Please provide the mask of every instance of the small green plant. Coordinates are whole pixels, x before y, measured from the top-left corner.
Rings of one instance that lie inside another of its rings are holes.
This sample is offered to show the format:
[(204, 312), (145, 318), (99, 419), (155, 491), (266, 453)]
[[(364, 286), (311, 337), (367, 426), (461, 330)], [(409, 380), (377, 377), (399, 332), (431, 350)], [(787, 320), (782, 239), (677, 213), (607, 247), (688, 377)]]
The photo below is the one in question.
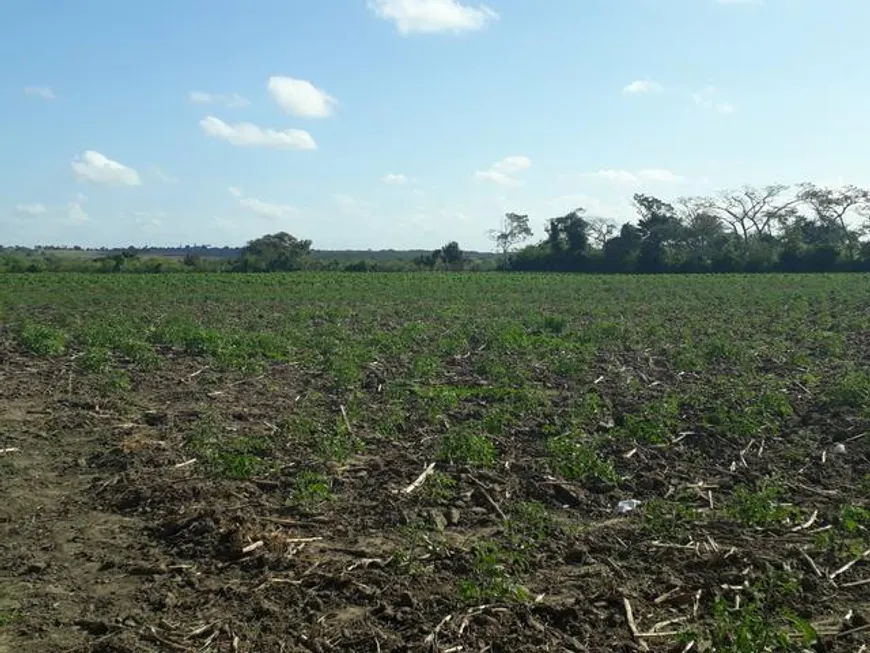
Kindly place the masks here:
[(38, 356), (56, 356), (65, 352), (67, 344), (67, 335), (62, 331), (52, 326), (34, 323), (26, 323), (22, 327), (18, 335), (19, 342), (27, 349)]
[(853, 504), (847, 504), (842, 507), (839, 513), (838, 524), (839, 528), (849, 534), (853, 534), (870, 531), (870, 510)]
[(209, 412), (202, 415), (194, 426), (193, 431), (188, 440), (188, 446), (194, 454), (203, 459), (206, 467), (216, 476), (236, 480), (248, 479), (260, 473), (265, 466), (265, 459), (271, 452), (271, 448), (266, 440), (257, 437), (236, 435), (227, 433), (217, 415)]
[(293, 502), (308, 508), (313, 508), (323, 503), (331, 498), (332, 494), (332, 483), (330, 479), (323, 474), (309, 470), (305, 470), (297, 474), (293, 482), (293, 489), (291, 499)]
[(678, 502), (664, 499), (652, 498), (643, 507), (643, 529), (650, 537), (673, 540), (683, 540), (688, 536), (692, 525), (698, 520), (699, 514), (696, 509)]
[(527, 601), (530, 597), (530, 592), (514, 579), (512, 573), (524, 567), (524, 560), (519, 552), (506, 550), (491, 542), (478, 542), (473, 547), (472, 552), (473, 558), (470, 578), (459, 580), (458, 589), (461, 598), (468, 603), (478, 603), (490, 601)]
[(551, 469), (568, 480), (584, 481), (593, 480), (611, 484), (618, 483), (619, 477), (611, 462), (602, 458), (596, 449), (590, 443), (584, 442), (579, 435), (571, 434), (564, 434), (551, 437), (547, 442), (548, 463)]
[(438, 459), (453, 464), (464, 464), (473, 466), (488, 467), (495, 465), (497, 458), (497, 452), (495, 446), (488, 436), (479, 433), (467, 432), (445, 434), (441, 442)]
[(783, 495), (783, 487), (776, 483), (769, 481), (763, 483), (756, 489), (751, 489), (745, 486), (740, 486), (736, 488), (726, 509), (727, 513), (745, 526), (762, 528), (778, 526), (791, 519), (800, 517), (800, 511), (793, 506), (783, 505), (780, 501)]
[(87, 371), (95, 373), (105, 373), (109, 371), (112, 362), (111, 353), (107, 348), (98, 346), (89, 348), (79, 359), (79, 364)]
[(566, 327), (567, 323), (567, 319), (561, 316), (549, 315), (544, 317), (543, 322), (543, 329), (555, 335), (562, 334)]
[(511, 508), (506, 525), (507, 534), (513, 546), (518, 549), (523, 549), (541, 542), (550, 536), (556, 534), (557, 530), (554, 520), (543, 504), (535, 501), (519, 502)]
[(431, 474), (422, 487), (420, 491), (422, 497), (432, 503), (445, 503), (451, 500), (455, 496), (457, 484), (456, 480), (446, 473), (440, 471), (436, 471)]
[[(763, 651), (796, 652), (801, 650), (800, 643), (791, 639), (779, 620), (773, 620), (767, 615), (759, 602), (754, 601), (738, 609), (731, 609), (722, 597), (716, 599), (713, 606), (713, 621), (708, 634), (712, 650), (721, 653), (758, 653)], [(696, 635), (696, 639), (705, 639)]]
[(863, 371), (854, 371), (848, 373), (832, 384), (826, 393), (827, 403), (833, 407), (842, 408), (865, 409), (870, 403), (870, 374)]
[(12, 625), (17, 621), (19, 617), (18, 613), (11, 611), (4, 610), (0, 610), (0, 628), (8, 627)]
[(643, 443), (654, 444), (661, 444), (669, 442), (674, 436), (679, 427), (679, 400), (676, 395), (672, 394), (661, 400), (648, 403), (641, 407), (638, 412), (625, 415), (621, 431), (628, 437)]

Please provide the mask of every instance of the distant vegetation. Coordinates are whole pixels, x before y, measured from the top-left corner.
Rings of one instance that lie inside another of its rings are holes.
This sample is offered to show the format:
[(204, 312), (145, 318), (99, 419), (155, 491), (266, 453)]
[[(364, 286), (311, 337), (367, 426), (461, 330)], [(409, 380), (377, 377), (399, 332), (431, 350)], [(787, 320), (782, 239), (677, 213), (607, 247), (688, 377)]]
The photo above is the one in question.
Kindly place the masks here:
[(870, 271), (870, 191), (853, 186), (831, 189), (810, 184), (747, 187), (707, 197), (683, 197), (672, 203), (640, 192), (632, 197), (638, 220), (618, 226), (611, 218), (590, 215), (581, 207), (547, 221), (542, 241), (517, 249), (533, 236), (528, 214), (506, 213), (499, 228), (489, 232), (497, 253), (464, 252), (456, 240), (436, 250), (316, 251), (312, 243), (284, 232), (262, 236), (241, 248), (199, 246), (87, 251), (78, 247), (0, 248), (0, 272), (70, 271), (129, 272), (230, 271), (263, 272), (303, 270), (356, 272), (434, 270), (457, 271), (487, 271), (492, 270), (621, 273), (783, 272)]

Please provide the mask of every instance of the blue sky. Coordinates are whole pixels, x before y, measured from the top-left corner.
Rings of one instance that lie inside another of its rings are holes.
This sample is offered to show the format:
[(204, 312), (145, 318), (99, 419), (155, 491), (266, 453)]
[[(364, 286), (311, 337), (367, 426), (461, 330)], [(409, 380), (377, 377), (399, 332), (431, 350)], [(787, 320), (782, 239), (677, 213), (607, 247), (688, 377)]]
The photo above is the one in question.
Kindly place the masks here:
[(530, 214), (538, 237), (544, 221), (583, 205), (591, 214), (631, 220), (630, 194), (642, 190), (668, 199), (751, 183), (870, 184), (870, 76), (869, 1), (861, 0), (488, 0), (327, 0), (0, 0), (0, 240), (3, 244), (170, 245), (182, 243), (239, 244), (264, 233), (282, 230), (313, 240), (316, 248), (433, 248), (455, 238), (465, 249), (490, 248), (485, 234), (506, 210)]

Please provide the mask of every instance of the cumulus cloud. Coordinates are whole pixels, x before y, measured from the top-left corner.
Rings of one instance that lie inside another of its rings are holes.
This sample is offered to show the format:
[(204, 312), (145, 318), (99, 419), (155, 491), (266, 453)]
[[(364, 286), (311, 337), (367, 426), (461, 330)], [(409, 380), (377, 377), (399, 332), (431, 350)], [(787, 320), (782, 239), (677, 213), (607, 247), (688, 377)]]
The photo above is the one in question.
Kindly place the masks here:
[(624, 94), (633, 95), (659, 92), (663, 90), (663, 87), (659, 84), (651, 80), (635, 80), (622, 88)]
[(230, 186), (228, 189), (229, 193), (238, 200), (239, 205), (248, 211), (262, 217), (270, 219), (287, 219), (291, 217), (296, 213), (296, 209), (289, 205), (277, 203), (271, 203), (255, 198), (245, 196), (239, 188)]
[(366, 200), (342, 193), (337, 193), (333, 195), (333, 201), (342, 209), (347, 212), (365, 212), (370, 208), (370, 204)]
[(602, 169), (595, 172), (585, 174), (582, 176), (586, 177), (602, 179), (613, 183), (636, 184), (645, 181), (668, 183), (680, 183), (686, 181), (686, 178), (667, 169), (645, 168), (634, 172), (622, 169)]
[(167, 172), (156, 166), (152, 166), (151, 169), (152, 176), (158, 181), (162, 183), (173, 184), (179, 183), (180, 179), (176, 176), (172, 175)]
[(88, 213), (83, 209), (83, 204), (86, 199), (84, 195), (79, 194), (68, 202), (66, 208), (66, 213), (67, 221), (74, 223), (79, 223), (86, 222), (90, 220)]
[(200, 121), (200, 125), (206, 134), (238, 146), (256, 146), (283, 149), (306, 150), (314, 150), (317, 146), (312, 136), (306, 131), (298, 129), (277, 130), (269, 128), (262, 128), (254, 124), (245, 122), (233, 124), (229, 124), (213, 116), (208, 116)]
[(228, 95), (211, 93), (200, 91), (190, 91), (188, 95), (190, 102), (198, 104), (216, 104), (224, 106), (228, 108), (239, 108), (249, 106), (250, 104), (249, 100), (237, 93), (233, 93)]
[(46, 86), (29, 86), (24, 88), (24, 93), (28, 95), (40, 97), (46, 100), (52, 100), (56, 99), (56, 96), (51, 88)]
[(134, 169), (109, 158), (98, 152), (89, 150), (73, 159), (71, 166), (75, 177), (79, 180), (104, 185), (112, 185), (135, 186), (141, 185), (141, 178), (138, 172)]
[(314, 86), (310, 81), (283, 76), (271, 76), (268, 81), (267, 87), (269, 92), (277, 103), (285, 112), (298, 116), (310, 118), (322, 118), (331, 116), (338, 101), (323, 90)]
[(528, 157), (520, 155), (516, 155), (506, 157), (492, 165), (489, 169), (475, 171), (475, 178), (490, 181), (499, 185), (506, 186), (515, 186), (522, 185), (524, 181), (515, 177), (516, 174), (526, 170), (531, 166), (531, 161)]
[(392, 173), (387, 173), (382, 179), (384, 183), (392, 185), (402, 185), (408, 183), (408, 178), (404, 174)]
[(715, 86), (709, 85), (699, 91), (692, 94), (692, 99), (695, 104), (700, 107), (707, 110), (714, 111), (722, 115), (728, 115), (735, 112), (736, 108), (731, 102), (721, 101), (718, 90)]
[(425, 33), (476, 31), (482, 29), (489, 23), (499, 18), (498, 14), (486, 5), (476, 5), (464, 4), (458, 0), (369, 0), (368, 6), (380, 18), (392, 21), (400, 34)]
[(25, 203), (25, 204), (17, 204), (14, 210), (17, 215), (26, 216), (33, 216), (45, 214), (48, 210), (46, 206), (40, 203)]

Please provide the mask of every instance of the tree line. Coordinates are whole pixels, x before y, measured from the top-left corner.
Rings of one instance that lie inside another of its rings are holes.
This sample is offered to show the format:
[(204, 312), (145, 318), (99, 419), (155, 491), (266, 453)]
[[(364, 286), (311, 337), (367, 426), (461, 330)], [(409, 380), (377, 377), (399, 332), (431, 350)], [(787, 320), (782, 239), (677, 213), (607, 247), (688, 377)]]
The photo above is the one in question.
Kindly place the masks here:
[(527, 215), (507, 214), (504, 227), (491, 235), (504, 254), (503, 266), (508, 269), (530, 271), (662, 273), (699, 272), (757, 272), (770, 271), (797, 272), (870, 271), (870, 243), (864, 238), (870, 234), (870, 191), (853, 186), (831, 189), (808, 183), (792, 187), (777, 184), (763, 187), (749, 186), (711, 196), (681, 198), (672, 203), (648, 194), (636, 193), (632, 201), (638, 218), (619, 227), (611, 220), (589, 216), (583, 207), (547, 221), (544, 240), (515, 251), (515, 247), (532, 236)]
[(56, 252), (21, 252), (19, 248), (0, 252), (0, 272), (64, 271), (137, 272), (223, 271), (238, 272), (267, 272), (309, 270), (357, 272), (430, 270), (461, 271), (485, 270), (620, 273), (797, 272), (870, 271), (870, 191), (852, 185), (829, 189), (808, 183), (790, 187), (785, 185), (751, 186), (710, 196), (684, 197), (671, 202), (640, 192), (632, 196), (637, 219), (619, 226), (611, 219), (591, 215), (581, 207), (547, 221), (542, 240), (522, 246), (534, 237), (528, 214), (506, 213), (499, 227), (488, 232), (498, 256), (465, 253), (456, 240), (410, 259), (398, 252), (395, 259), (386, 259), (381, 251), (377, 260), (314, 257), (311, 242), (282, 231), (251, 240), (232, 257), (203, 256), (200, 249), (186, 249), (183, 257), (148, 256), (149, 251), (129, 248), (93, 258), (72, 257)]

